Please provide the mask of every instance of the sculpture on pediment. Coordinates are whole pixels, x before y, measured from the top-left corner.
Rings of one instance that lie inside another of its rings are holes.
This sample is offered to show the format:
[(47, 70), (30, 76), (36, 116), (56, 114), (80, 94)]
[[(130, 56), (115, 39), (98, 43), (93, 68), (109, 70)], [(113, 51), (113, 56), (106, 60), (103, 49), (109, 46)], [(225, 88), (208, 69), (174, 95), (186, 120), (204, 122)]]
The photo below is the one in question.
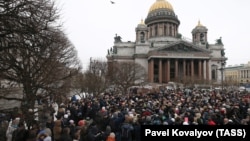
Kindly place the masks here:
[(206, 43), (206, 49), (210, 48), (209, 47), (209, 43)]
[(221, 45), (223, 45), (222, 41), (222, 37), (218, 38), (220, 39), (216, 39), (216, 44)]
[(154, 47), (154, 43), (152, 41), (150, 47)]
[(224, 57), (225, 55), (225, 51), (223, 50), (225, 49), (221, 50), (221, 56)]
[(111, 47), (108, 51), (108, 55), (116, 54), (117, 52), (117, 51), (116, 47)]
[(117, 54), (117, 48), (115, 46), (113, 49), (113, 54)]
[(118, 37), (116, 33), (116, 36), (114, 37), (115, 43), (122, 42), (121, 39), (122, 39), (119, 35)]

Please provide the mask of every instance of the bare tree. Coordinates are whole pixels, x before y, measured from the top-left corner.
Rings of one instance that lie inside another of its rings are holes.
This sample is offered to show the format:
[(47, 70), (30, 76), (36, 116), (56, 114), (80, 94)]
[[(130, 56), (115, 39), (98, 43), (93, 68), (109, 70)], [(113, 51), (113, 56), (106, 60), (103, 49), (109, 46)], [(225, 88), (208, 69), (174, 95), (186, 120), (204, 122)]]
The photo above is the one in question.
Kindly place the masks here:
[[(81, 68), (80, 63), (77, 57), (77, 53), (74, 47), (63, 32), (60, 24), (56, 24), (59, 17), (58, 11), (51, 0), (0, 0), (0, 71), (2, 79), (19, 84), (23, 91), (20, 95), (21, 99), (16, 97), (16, 100), (20, 100), (22, 103), (21, 111), (22, 109), (24, 116), (30, 116), (27, 112), (29, 108), (34, 108), (34, 105), (39, 95), (45, 98), (58, 97), (58, 94), (64, 94), (68, 91), (65, 86), (68, 85), (66, 80), (78, 73)], [(0, 94), (0, 98), (6, 98), (1, 92)]]
[(133, 86), (137, 83), (135, 82), (143, 81), (144, 78), (146, 78), (146, 72), (145, 70), (140, 64), (132, 62), (111, 62), (113, 63), (109, 65), (109, 73), (108, 77), (110, 82), (118, 88), (124, 94), (126, 94), (129, 87)]
[(107, 62), (100, 60), (90, 60), (89, 68), (84, 74), (84, 84), (85, 90), (87, 93), (98, 94), (102, 93), (106, 89), (108, 85), (106, 81), (107, 67)]
[(70, 96), (77, 95), (81, 97), (84, 96), (81, 94), (85, 91), (84, 82), (84, 74), (81, 72), (78, 73), (78, 74), (73, 77), (69, 80), (70, 82), (70, 92), (71, 92)]

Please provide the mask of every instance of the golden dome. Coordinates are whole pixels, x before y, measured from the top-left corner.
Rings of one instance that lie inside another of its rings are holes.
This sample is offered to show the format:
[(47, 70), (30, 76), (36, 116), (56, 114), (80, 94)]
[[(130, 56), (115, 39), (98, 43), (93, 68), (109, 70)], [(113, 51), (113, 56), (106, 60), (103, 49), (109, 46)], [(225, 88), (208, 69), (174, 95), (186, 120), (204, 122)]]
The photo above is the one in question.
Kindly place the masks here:
[(163, 8), (170, 9), (168, 10), (174, 11), (172, 5), (170, 3), (165, 0), (156, 0), (156, 1), (150, 8), (149, 12), (159, 9)]

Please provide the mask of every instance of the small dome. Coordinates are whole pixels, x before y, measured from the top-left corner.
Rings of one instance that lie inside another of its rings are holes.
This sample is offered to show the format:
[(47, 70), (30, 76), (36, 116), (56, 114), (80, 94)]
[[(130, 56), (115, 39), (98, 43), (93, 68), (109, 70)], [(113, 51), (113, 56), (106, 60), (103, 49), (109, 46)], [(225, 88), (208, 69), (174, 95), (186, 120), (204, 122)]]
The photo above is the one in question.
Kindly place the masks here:
[(139, 24), (141, 25), (145, 25), (144, 21), (143, 20), (142, 18)]
[(143, 18), (137, 26), (138, 28), (142, 28), (147, 27), (143, 20)]
[(164, 0), (158, 0), (150, 7), (149, 12), (149, 13), (155, 10), (162, 9), (167, 9), (171, 11), (174, 11), (172, 5), (168, 2)]
[(208, 30), (205, 26), (201, 24), (200, 20), (199, 20), (197, 25), (196, 26), (192, 31), (192, 33), (197, 32), (207, 32)]

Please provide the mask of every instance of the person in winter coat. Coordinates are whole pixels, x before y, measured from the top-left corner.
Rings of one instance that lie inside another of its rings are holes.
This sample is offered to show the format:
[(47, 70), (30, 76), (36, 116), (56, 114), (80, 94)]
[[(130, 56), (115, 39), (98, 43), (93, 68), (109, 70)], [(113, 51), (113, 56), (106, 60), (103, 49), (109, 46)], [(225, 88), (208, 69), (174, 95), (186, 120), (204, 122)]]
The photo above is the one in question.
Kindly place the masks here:
[(19, 122), (18, 127), (13, 133), (12, 136), (12, 141), (26, 141), (26, 140), (28, 136), (28, 132), (25, 128), (25, 126), (23, 122)]
[(54, 139), (55, 141), (59, 141), (60, 137), (61, 137), (62, 129), (62, 121), (60, 120), (56, 120), (54, 123), (53, 131)]
[(9, 126), (6, 132), (7, 141), (12, 141), (12, 135), (14, 131), (18, 128), (19, 119), (16, 118), (16, 119), (12, 121), (12, 120), (9, 122)]
[(70, 135), (70, 128), (68, 127), (64, 127), (62, 131), (62, 134), (60, 138), (60, 141), (73, 141), (73, 140)]

